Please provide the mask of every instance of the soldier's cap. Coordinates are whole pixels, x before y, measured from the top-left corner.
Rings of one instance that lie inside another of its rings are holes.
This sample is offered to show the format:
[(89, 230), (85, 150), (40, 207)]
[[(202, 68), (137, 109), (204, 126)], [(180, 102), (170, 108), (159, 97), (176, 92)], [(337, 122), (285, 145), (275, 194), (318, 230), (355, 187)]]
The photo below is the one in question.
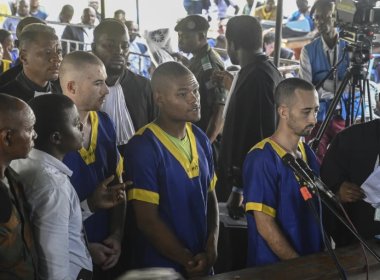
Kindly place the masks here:
[(190, 32), (206, 31), (208, 30), (210, 26), (207, 20), (203, 17), (199, 15), (190, 15), (180, 20), (175, 27), (175, 31)]

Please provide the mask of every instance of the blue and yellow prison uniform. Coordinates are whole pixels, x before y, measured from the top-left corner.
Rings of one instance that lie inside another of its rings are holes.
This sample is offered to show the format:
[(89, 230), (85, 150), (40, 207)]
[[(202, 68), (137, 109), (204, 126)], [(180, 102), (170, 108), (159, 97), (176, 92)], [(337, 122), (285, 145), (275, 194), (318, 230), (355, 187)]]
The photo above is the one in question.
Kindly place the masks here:
[[(90, 112), (90, 118), (92, 126), (90, 144), (88, 149), (82, 148), (78, 151), (68, 153), (64, 158), (63, 162), (74, 172), (70, 179), (79, 197), (80, 201), (87, 199), (101, 182), (112, 175), (120, 176), (123, 169), (123, 161), (118, 152), (116, 144), (116, 134), (114, 125), (108, 115), (102, 112)], [(101, 242), (109, 236), (110, 215), (109, 210), (99, 210), (83, 222), (89, 242)]]
[[(266, 138), (254, 146), (248, 154), (245, 160), (243, 170), (244, 195), (245, 199), (245, 208), (246, 212), (253, 211), (260, 211), (273, 217), (282, 231), (285, 237), (298, 254), (302, 256), (319, 252), (323, 249), (322, 238), (319, 226), (307, 204), (302, 197), (300, 190), (300, 185), (292, 170), (282, 162), (282, 157), (287, 153), (278, 144), (269, 138)], [(248, 266), (256, 266), (274, 263), (280, 261), (257, 230), (255, 220), (252, 215), (247, 215), (248, 227), (248, 257), (247, 262)], [(305, 144), (300, 141), (299, 148), (303, 160), (308, 163), (312, 170), (318, 174), (318, 164), (314, 154), (310, 148)], [(315, 198), (312, 203), (316, 203)]]
[[(151, 123), (139, 130), (133, 138), (128, 142), (126, 152), (126, 169), (127, 179), (133, 182), (128, 191), (128, 200), (137, 200), (158, 205), (159, 216), (163, 221), (185, 247), (195, 254), (205, 251), (207, 236), (207, 206), (208, 192), (214, 189), (216, 181), (213, 164), (211, 147), (207, 136), (197, 127), (189, 123), (185, 126), (190, 142), (192, 157), (191, 161), (176, 147), (156, 124)], [(171, 267), (183, 273), (183, 270), (180, 265), (161, 255), (152, 245), (142, 233), (138, 232), (130, 243), (132, 247), (127, 246), (129, 250), (133, 250), (133, 256), (134, 266), (139, 268), (146, 267)]]

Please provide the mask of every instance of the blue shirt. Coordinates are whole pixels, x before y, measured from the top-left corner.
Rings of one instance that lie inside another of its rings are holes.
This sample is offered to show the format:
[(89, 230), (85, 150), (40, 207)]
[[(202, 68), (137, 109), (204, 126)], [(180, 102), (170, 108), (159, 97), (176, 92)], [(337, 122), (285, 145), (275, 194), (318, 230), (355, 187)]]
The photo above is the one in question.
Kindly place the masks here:
[[(116, 144), (116, 134), (113, 122), (104, 112), (90, 112), (90, 116), (92, 126), (90, 144), (88, 149), (83, 148), (78, 151), (68, 153), (65, 157), (63, 161), (74, 173), (70, 178), (71, 182), (78, 194), (80, 201), (87, 199), (101, 182), (112, 175), (120, 176), (123, 169), (123, 161), (119, 155)], [(101, 242), (109, 236), (109, 227), (110, 219), (108, 210), (99, 210), (86, 220), (84, 223), (87, 236), (89, 242)]]
[[(243, 167), (243, 177), (245, 204), (246, 212), (255, 211), (260, 211), (274, 218), (285, 237), (298, 254), (302, 256), (315, 253), (321, 251), (323, 247), (321, 234), (319, 226), (307, 204), (302, 197), (300, 191), (300, 185), (291, 169), (283, 163), (281, 158), (287, 153), (279, 145), (269, 138), (263, 140), (253, 147), (246, 157)], [(248, 266), (256, 266), (274, 263), (280, 261), (257, 230), (255, 220), (252, 215), (247, 215), (248, 229)], [(314, 154), (306, 144), (300, 142), (299, 147), (303, 160), (307, 162), (313, 171), (318, 175), (318, 165)]]
[[(182, 244), (194, 254), (204, 252), (207, 239), (207, 206), (208, 192), (214, 189), (216, 181), (213, 164), (211, 147), (208, 138), (199, 128), (189, 123), (186, 126), (186, 131), (189, 137), (191, 148), (192, 157), (191, 161), (183, 154), (176, 147), (156, 124), (152, 123), (139, 130), (133, 138), (128, 142), (126, 152), (126, 169), (127, 179), (132, 181), (133, 185), (129, 186), (128, 193), (128, 200), (137, 200), (158, 205), (159, 216)], [(133, 243), (135, 254), (136, 267), (171, 267), (183, 273), (180, 265), (161, 255), (146, 238), (141, 232), (135, 236)]]
[(298, 21), (300, 19), (301, 15), (304, 15), (305, 19), (307, 20), (310, 26), (310, 29), (311, 31), (314, 30), (314, 23), (312, 17), (311, 17), (309, 12), (305, 13), (307, 14), (303, 14), (298, 10), (294, 12), (288, 19), (289, 22), (294, 21)]

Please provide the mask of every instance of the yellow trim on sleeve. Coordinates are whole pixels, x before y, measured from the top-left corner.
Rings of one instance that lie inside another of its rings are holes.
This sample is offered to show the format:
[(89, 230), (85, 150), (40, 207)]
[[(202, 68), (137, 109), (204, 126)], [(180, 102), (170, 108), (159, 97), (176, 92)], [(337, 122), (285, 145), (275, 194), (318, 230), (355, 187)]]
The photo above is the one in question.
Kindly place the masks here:
[(210, 183), (208, 190), (208, 192), (212, 192), (215, 188), (217, 180), (217, 177), (215, 173), (214, 173), (213, 177)]
[(88, 165), (94, 162), (95, 162), (95, 153), (97, 144), (98, 134), (99, 119), (98, 118), (97, 112), (93, 111), (92, 110), (89, 114), (91, 125), (91, 133), (90, 144), (88, 150), (83, 147), (78, 151), (80, 154), (85, 163)]
[(274, 218), (276, 217), (276, 211), (275, 209), (271, 207), (261, 203), (249, 202), (245, 204), (245, 210), (246, 212), (251, 211), (257, 211), (262, 212)]
[(158, 193), (142, 189), (134, 188), (132, 189), (130, 189), (127, 194), (128, 200), (128, 201), (133, 200), (137, 200), (154, 204), (159, 204), (159, 195)]

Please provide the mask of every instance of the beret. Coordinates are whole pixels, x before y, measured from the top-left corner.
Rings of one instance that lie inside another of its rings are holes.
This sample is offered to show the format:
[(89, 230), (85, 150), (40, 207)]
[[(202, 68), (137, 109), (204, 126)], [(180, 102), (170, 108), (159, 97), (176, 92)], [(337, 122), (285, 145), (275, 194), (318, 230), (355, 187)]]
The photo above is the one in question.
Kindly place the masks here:
[(206, 31), (208, 30), (210, 26), (207, 20), (203, 17), (199, 15), (190, 15), (180, 20), (175, 27), (175, 31), (189, 32), (194, 31)]

